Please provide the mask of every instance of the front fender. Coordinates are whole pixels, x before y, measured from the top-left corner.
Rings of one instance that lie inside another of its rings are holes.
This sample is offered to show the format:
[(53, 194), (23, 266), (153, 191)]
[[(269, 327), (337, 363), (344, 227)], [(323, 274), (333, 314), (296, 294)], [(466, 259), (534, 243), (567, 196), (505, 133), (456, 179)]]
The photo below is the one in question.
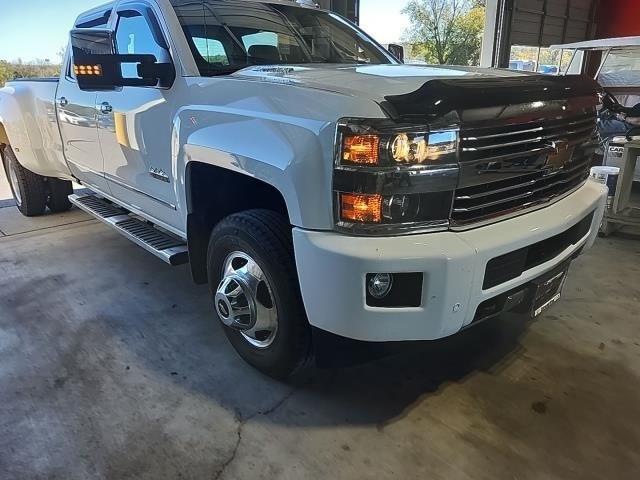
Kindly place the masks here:
[[(262, 113), (226, 107), (184, 107), (177, 115), (174, 131), (177, 137), (174, 142), (176, 169), (180, 185), (185, 185), (184, 173), (189, 162), (194, 161), (212, 165), (255, 178), (276, 188), (285, 200), (292, 225), (310, 229), (329, 229), (333, 227), (332, 201), (330, 197), (332, 179), (330, 174), (334, 151), (336, 124), (331, 122), (304, 119), (277, 114)], [(180, 202), (186, 206), (186, 192)], [(238, 192), (238, 195), (250, 195), (252, 192)]]

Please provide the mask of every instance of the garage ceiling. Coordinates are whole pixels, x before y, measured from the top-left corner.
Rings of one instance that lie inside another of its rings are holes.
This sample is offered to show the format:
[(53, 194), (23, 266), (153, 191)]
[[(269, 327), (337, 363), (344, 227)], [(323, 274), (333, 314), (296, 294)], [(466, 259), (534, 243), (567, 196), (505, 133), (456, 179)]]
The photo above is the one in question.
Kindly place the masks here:
[(552, 44), (558, 44), (592, 39), (595, 32), (595, 19), (597, 0), (515, 0), (511, 25), (510, 45), (521, 45), (547, 47)]

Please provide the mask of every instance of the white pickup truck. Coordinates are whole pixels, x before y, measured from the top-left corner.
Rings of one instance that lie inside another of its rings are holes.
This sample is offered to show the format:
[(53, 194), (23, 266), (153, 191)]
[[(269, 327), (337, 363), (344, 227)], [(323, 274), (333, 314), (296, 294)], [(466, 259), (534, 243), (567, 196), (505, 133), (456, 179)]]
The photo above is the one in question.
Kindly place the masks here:
[[(173, 266), (189, 262), (195, 282), (209, 284), (214, 309), (234, 347), (246, 361), (272, 376), (287, 377), (313, 358), (319, 336), (334, 336), (368, 342), (428, 340), (445, 337), (510, 309), (538, 315), (559, 298), (570, 261), (594, 243), (606, 203), (606, 188), (588, 179), (594, 149), (598, 85), (581, 76), (551, 77), (510, 71), (405, 65), (350, 22), (330, 12), (286, 0), (120, 0), (82, 14), (76, 21), (60, 78), (9, 82), (0, 92), (0, 138), (3, 160), (19, 208), (26, 216), (78, 206)], [(73, 195), (71, 180), (86, 186), (93, 195)]]

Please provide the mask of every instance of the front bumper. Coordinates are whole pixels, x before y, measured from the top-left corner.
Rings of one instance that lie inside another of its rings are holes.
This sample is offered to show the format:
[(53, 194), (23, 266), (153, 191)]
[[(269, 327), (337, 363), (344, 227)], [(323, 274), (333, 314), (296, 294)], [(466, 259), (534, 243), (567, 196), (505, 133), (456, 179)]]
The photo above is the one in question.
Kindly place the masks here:
[[(571, 257), (593, 245), (601, 223), (606, 203), (607, 188), (590, 180), (572, 194), (542, 209), (490, 225), (463, 232), (444, 232), (409, 236), (374, 238), (353, 237), (331, 232), (317, 232), (294, 228), (293, 235), (297, 266), (305, 308), (311, 325), (340, 336), (363, 341), (396, 341), (431, 340), (451, 335), (473, 323), (479, 304), (525, 284), (560, 265)], [(558, 235), (577, 224), (594, 212), (589, 232), (581, 239), (550, 260), (525, 271), (518, 277), (487, 289), (483, 289), (485, 269), (489, 260)], [(423, 272), (422, 306), (413, 308), (379, 308), (366, 305), (365, 276), (376, 272), (404, 273)]]

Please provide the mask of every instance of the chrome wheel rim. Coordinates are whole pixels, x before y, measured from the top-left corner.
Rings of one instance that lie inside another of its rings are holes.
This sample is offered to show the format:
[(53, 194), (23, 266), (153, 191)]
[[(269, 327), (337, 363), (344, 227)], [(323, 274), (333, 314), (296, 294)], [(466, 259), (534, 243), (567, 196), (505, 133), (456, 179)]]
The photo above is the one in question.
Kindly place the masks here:
[(250, 256), (243, 252), (233, 252), (223, 261), (222, 278), (215, 295), (214, 303), (217, 314), (223, 324), (238, 331), (247, 342), (253, 346), (261, 349), (269, 347), (276, 338), (278, 327), (278, 315), (271, 287), (265, 274), (259, 266)]
[(22, 206), (22, 199), (19, 187), (18, 179), (17, 174), (13, 165), (13, 162), (9, 161), (8, 166), (9, 180), (11, 185), (15, 200), (18, 206)]

